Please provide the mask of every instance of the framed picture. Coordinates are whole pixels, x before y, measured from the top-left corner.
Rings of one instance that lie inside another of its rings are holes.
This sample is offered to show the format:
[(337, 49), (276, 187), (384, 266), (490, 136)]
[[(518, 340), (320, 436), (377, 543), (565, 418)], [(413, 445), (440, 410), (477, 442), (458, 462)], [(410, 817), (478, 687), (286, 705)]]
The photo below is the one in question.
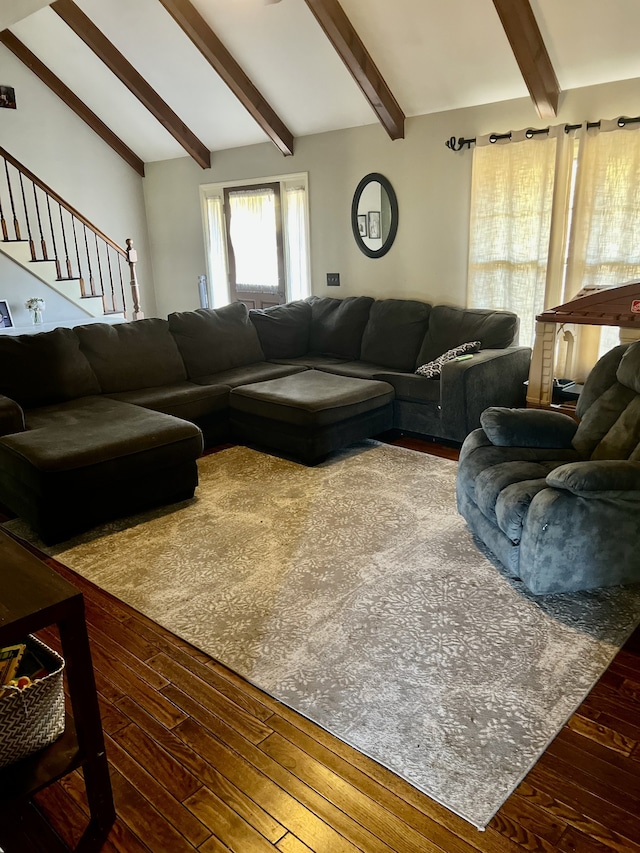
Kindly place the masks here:
[(16, 109), (15, 88), (8, 86), (0, 85), (0, 108)]
[(10, 328), (14, 326), (13, 320), (10, 311), (8, 303), (6, 300), (0, 300), (0, 328)]
[(358, 218), (358, 227), (359, 235), (363, 237), (368, 237), (367, 218), (367, 214), (359, 214), (357, 218)]
[(372, 239), (377, 239), (381, 238), (381, 234), (380, 211), (369, 211), (367, 215), (368, 219), (368, 236)]

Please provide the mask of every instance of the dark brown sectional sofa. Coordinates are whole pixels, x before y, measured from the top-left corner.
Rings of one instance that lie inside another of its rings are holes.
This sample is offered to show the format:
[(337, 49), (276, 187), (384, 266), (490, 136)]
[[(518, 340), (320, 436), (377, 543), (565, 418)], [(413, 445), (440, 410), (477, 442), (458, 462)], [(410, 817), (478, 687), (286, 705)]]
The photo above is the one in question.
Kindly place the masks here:
[[(0, 501), (27, 520), (46, 542), (56, 542), (109, 518), (192, 496), (197, 483), (196, 461), (204, 446), (242, 438), (269, 408), (258, 385), (311, 371), (361, 380), (345, 386), (348, 416), (332, 426), (332, 445), (320, 440), (308, 454), (312, 460), (329, 448), (388, 427), (458, 442), (478, 426), (481, 412), (489, 406), (522, 406), (531, 350), (516, 346), (518, 319), (511, 313), (434, 306), (419, 301), (352, 297), (344, 299), (315, 298), (250, 313), (241, 302), (215, 309), (170, 314), (168, 320), (150, 319), (116, 325), (95, 324), (31, 335), (0, 336)], [(416, 367), (471, 339), (481, 341), (481, 350), (471, 359), (446, 363), (438, 380), (415, 375)], [(274, 449), (287, 451), (287, 423), (270, 420)], [(380, 402), (374, 414), (363, 402), (362, 389), (373, 388), (375, 382)], [(305, 432), (305, 420), (298, 418), (290, 450), (294, 454)], [(290, 385), (297, 391), (332, 384), (316, 381), (308, 383), (303, 376)]]

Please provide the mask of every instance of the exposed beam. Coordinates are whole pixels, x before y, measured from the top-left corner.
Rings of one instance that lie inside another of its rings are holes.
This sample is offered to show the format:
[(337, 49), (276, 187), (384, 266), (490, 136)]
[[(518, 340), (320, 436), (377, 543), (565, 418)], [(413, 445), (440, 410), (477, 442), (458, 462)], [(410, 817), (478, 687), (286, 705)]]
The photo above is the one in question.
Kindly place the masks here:
[(208, 24), (189, 0), (159, 0), (165, 8), (254, 119), (284, 155), (293, 155), (293, 135), (270, 106)]
[(344, 11), (337, 0), (304, 0), (308, 6), (372, 107), (382, 125), (393, 140), (404, 137), (404, 114)]
[(72, 0), (55, 0), (51, 7), (65, 22), (128, 88), (202, 168), (210, 168), (210, 152), (206, 147), (172, 110), (147, 82)]
[(521, 72), (540, 118), (556, 118), (560, 91), (558, 81), (532, 9), (529, 0), (493, 0), (497, 12), (512, 49)]
[(0, 42), (6, 46), (19, 59), (100, 137), (139, 174), (144, 177), (144, 162), (82, 101), (8, 29), (0, 32)]

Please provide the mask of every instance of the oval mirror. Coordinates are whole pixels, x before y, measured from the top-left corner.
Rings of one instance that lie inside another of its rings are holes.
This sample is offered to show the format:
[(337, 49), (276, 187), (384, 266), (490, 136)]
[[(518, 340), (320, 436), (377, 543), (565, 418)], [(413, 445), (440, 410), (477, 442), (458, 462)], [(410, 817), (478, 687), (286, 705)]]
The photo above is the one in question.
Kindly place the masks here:
[(369, 257), (374, 258), (382, 257), (390, 250), (396, 235), (398, 226), (398, 208), (396, 195), (389, 181), (380, 173), (370, 173), (361, 180), (354, 193), (351, 212), (351, 222), (355, 241), (362, 252)]

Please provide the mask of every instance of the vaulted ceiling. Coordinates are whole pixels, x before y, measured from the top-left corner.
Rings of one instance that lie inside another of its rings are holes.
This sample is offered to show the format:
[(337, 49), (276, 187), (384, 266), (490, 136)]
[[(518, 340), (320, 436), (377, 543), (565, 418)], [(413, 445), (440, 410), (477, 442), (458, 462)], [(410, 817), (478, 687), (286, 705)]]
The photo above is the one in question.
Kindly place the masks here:
[(532, 119), (553, 117), (566, 89), (640, 77), (640, 52), (637, 48), (640, 14), (639, 0), (355, 0), (96, 0), (0, 0), (0, 40), (101, 134), (140, 173), (144, 163), (190, 155), (205, 169), (218, 150), (271, 140), (283, 154), (294, 152), (297, 136), (375, 123), (392, 139), (403, 137), (406, 117), (528, 96), (532, 98)]

